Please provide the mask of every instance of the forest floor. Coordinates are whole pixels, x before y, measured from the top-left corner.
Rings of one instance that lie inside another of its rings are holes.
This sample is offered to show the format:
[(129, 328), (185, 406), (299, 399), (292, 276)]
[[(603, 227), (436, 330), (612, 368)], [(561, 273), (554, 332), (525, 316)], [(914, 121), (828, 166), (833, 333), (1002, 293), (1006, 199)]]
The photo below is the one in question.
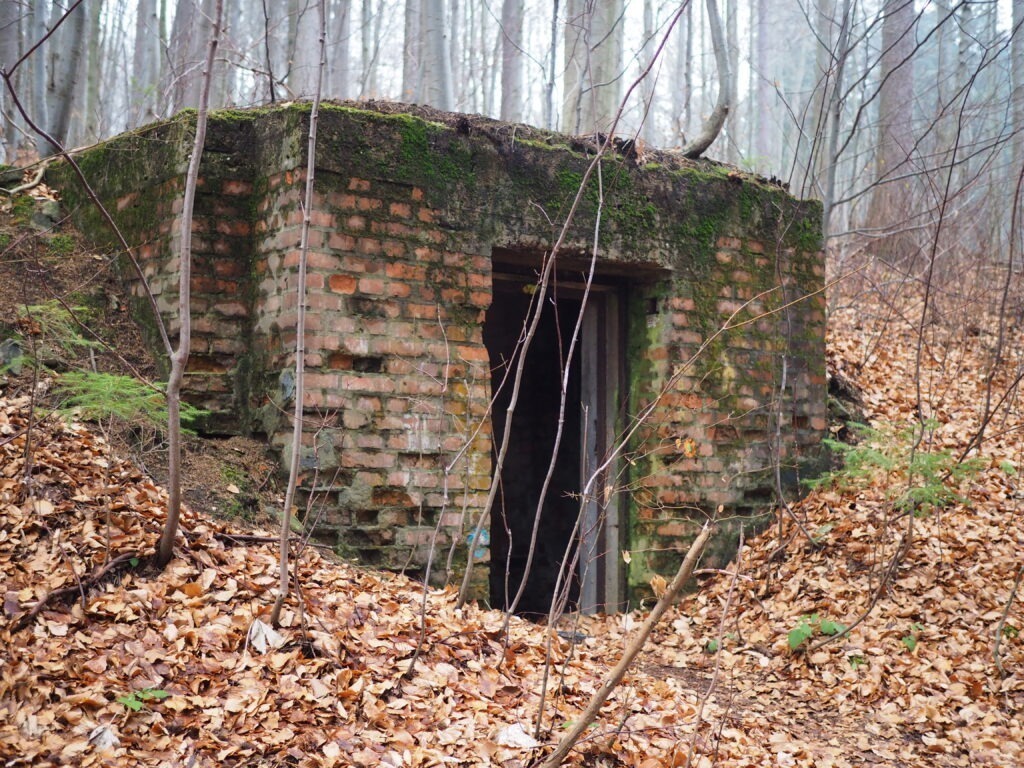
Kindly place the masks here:
[[(454, 592), (433, 590), (398, 575), (353, 567), (310, 545), (297, 556), (301, 594), (288, 602), (280, 635), (264, 631), (277, 580), (274, 532), (210, 516), (210, 506), (231, 500), (232, 490), (194, 496), (183, 520), (178, 557), (161, 573), (147, 567), (164, 517), (165, 492), (140, 466), (120, 455), (123, 440), (105, 430), (42, 410), (47, 375), (27, 386), (25, 372), (0, 380), (0, 573), (4, 590), (0, 635), (0, 760), (4, 765), (361, 766), (527, 766), (544, 754), (597, 690), (644, 614), (577, 618), (561, 632), (514, 618), (475, 606), (456, 609)], [(1024, 420), (1017, 388), (1024, 352), (1024, 324), (993, 312), (1000, 297), (955, 279), (956, 292), (924, 295), (915, 284), (876, 269), (848, 282), (832, 307), (828, 355), (833, 380), (858, 395), (875, 432), (863, 436), (842, 481), (815, 489), (769, 530), (748, 540), (730, 569), (703, 575), (697, 589), (670, 611), (567, 764), (593, 766), (1004, 766), (1024, 764), (1024, 595), (1014, 593), (1024, 551), (1020, 468), (1024, 459)], [(27, 299), (0, 278), (2, 318)], [(972, 446), (987, 402), (994, 411), (980, 447)], [(22, 264), (51, 264), (53, 253), (32, 252)], [(224, 451), (251, 456), (239, 474), (259, 466), (251, 447)], [(64, 257), (103, 262), (78, 246)], [(962, 473), (953, 460), (963, 452), (975, 461)], [(931, 418), (926, 429), (916, 429), (919, 411)]]

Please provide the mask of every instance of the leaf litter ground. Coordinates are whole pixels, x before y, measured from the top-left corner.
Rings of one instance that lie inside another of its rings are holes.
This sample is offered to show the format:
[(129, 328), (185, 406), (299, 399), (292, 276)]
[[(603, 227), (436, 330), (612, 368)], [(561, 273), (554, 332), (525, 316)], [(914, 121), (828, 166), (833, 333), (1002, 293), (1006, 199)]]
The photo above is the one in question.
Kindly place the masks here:
[[(405, 676), (418, 641), (423, 587), (400, 576), (353, 567), (307, 545), (298, 558), (302, 600), (292, 599), (279, 638), (252, 632), (269, 608), (277, 579), (275, 546), (252, 540), (252, 532), (190, 511), (185, 516), (176, 560), (161, 574), (146, 568), (164, 517), (165, 492), (85, 426), (47, 418), (27, 432), (29, 400), (0, 399), (0, 562), (5, 606), (0, 631), (0, 757), (6, 765), (272, 765), (525, 766), (538, 758), (582, 709), (620, 653), (640, 615), (578, 618), (576, 644), (545, 628), (513, 618), (506, 638), (502, 614), (472, 606), (458, 610), (450, 590), (428, 593), (424, 650), (411, 676)], [(908, 479), (895, 469), (849, 488), (821, 488), (793, 508), (818, 541), (813, 545), (787, 521), (748, 541), (732, 569), (711, 575), (665, 619), (635, 667), (607, 702), (598, 724), (570, 756), (569, 765), (657, 767), (698, 766), (956, 766), (1024, 764), (1024, 649), (1022, 596), (1005, 611), (1024, 549), (1020, 480), (1024, 427), (1012, 385), (1024, 346), (1020, 327), (1010, 330), (993, 391), (1006, 397), (979, 453), (986, 465), (957, 489), (963, 500), (910, 519), (893, 505), (893, 496)], [(926, 437), (928, 450), (961, 450), (976, 429), (997, 335), (968, 304), (925, 331), (920, 376), (916, 376), (917, 307), (903, 295), (904, 318), (873, 298), (832, 313), (829, 368), (857, 384), (871, 420), (903, 426), (914, 422), (918, 380), (925, 408), (938, 424)], [(548, 645), (553, 661), (540, 748), (531, 748)], [(812, 651), (822, 620), (851, 624), (865, 614), (848, 635)], [(808, 619), (811, 637), (795, 654), (789, 648), (789, 632)], [(998, 671), (992, 652), (999, 621), (1005, 623)], [(53, 597), (35, 617), (27, 614), (49, 593)], [(912, 542), (901, 538), (912, 521)]]

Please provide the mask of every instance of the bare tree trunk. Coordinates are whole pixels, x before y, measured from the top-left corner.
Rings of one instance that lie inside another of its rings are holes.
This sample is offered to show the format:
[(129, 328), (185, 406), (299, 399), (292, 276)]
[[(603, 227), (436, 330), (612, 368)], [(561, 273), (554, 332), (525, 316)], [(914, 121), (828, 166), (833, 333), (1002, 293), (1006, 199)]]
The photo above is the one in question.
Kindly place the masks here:
[(1013, 0), (1012, 9), (1012, 27), (1013, 33), (1011, 55), (1012, 91), (1011, 100), (1013, 113), (1013, 124), (1017, 131), (1013, 141), (1013, 170), (1024, 168), (1024, 0)]
[(156, 86), (158, 82), (159, 36), (159, 20), (156, 0), (139, 0), (136, 18), (134, 47), (133, 52), (133, 92), (131, 98), (135, 126), (157, 120), (156, 97)]
[(725, 130), (727, 138), (724, 149), (724, 156), (727, 162), (737, 163), (739, 156), (739, 142), (740, 138), (739, 127), (738, 93), (739, 67), (738, 10), (737, 0), (726, 0), (726, 13), (725, 26), (731, 87), (729, 97), (730, 109), (727, 116)]
[[(50, 123), (47, 112), (46, 85), (47, 77), (45, 59), (41, 52), (29, 59), (31, 78), (31, 106), (35, 116), (35, 122), (48, 130)], [(47, 9), (48, 3), (43, 0), (33, 0), (31, 8), (30, 35), (30, 40), (42, 40), (48, 32), (47, 20)], [(41, 137), (37, 139), (37, 149), (41, 155), (49, 154), (48, 150), (52, 145), (45, 139)]]
[(168, 505), (167, 518), (158, 544), (155, 562), (160, 569), (167, 565), (173, 557), (173, 548), (180, 518), (182, 477), (181, 456), (181, 425), (180, 421), (181, 387), (190, 351), (191, 335), (191, 316), (190, 312), (192, 217), (200, 164), (205, 140), (208, 105), (216, 51), (219, 39), (223, 6), (223, 0), (216, 0), (214, 15), (205, 66), (200, 82), (201, 88), (199, 96), (195, 138), (186, 177), (181, 215), (179, 266), (179, 335), (177, 347), (171, 355), (171, 367), (167, 387), (168, 421)]
[(774, 59), (771, 54), (771, 37), (768, 5), (770, 0), (756, 0), (756, 18), (753, 25), (756, 30), (755, 53), (755, 65), (752, 69), (756, 80), (756, 125), (754, 155), (759, 168), (764, 171), (775, 167), (775, 143), (772, 107), (775, 97), (774, 79), (772, 72)]
[[(102, 20), (102, 0), (96, 0), (89, 6), (88, 41), (86, 48), (87, 60), (83, 67), (86, 74), (81, 110), (81, 134), (76, 140), (83, 144), (96, 142), (102, 138), (106, 115), (101, 98), (101, 90), (104, 56), (103, 44), (104, 38)], [(153, 79), (150, 84), (151, 89), (155, 89), (157, 80)]]
[[(644, 78), (641, 84), (641, 93), (642, 123), (639, 135), (647, 144), (655, 144), (656, 131), (654, 109), (654, 93), (655, 81), (654, 76)], [(655, 12), (653, 5), (653, 0), (644, 0), (643, 9), (643, 28), (642, 47), (640, 55), (640, 64), (641, 70), (647, 69), (650, 65), (656, 43)]]
[(329, 36), (332, 51), (328, 58), (328, 91), (331, 96), (341, 99), (351, 98), (353, 92), (352, 83), (351, 47), (350, 41), (352, 9), (350, 0), (338, 0), (335, 4), (333, 15), (329, 25), (331, 32)]
[(500, 119), (507, 121), (522, 121), (524, 96), (523, 89), (523, 57), (522, 52), (523, 0), (503, 0), (501, 16), (501, 96)]
[(167, 94), (171, 114), (187, 107), (193, 107), (198, 104), (203, 86), (201, 77), (204, 43), (211, 35), (211, 0), (178, 0), (167, 52), (167, 69), (162, 91)]
[(912, 125), (914, 97), (913, 68), (910, 56), (914, 47), (913, 30), (915, 19), (913, 3), (903, 0), (885, 0), (883, 7), (882, 38), (882, 51), (879, 74), (880, 78), (878, 132), (875, 166), (875, 178), (878, 184), (872, 195), (869, 217), (870, 226), (882, 228), (892, 225), (905, 210), (908, 190), (906, 182), (886, 183), (903, 169), (913, 146)]
[(422, 101), (421, 84), (422, 54), (422, 41), (420, 37), (421, 0), (405, 0), (404, 9), (404, 50), (402, 76), (402, 97), (403, 101), (418, 103)]
[(454, 109), (454, 93), (452, 80), (450, 54), (450, 29), (447, 22), (445, 0), (423, 0), (423, 29), (426, 53), (424, 98), (425, 102), (439, 109), (449, 111)]
[(288, 86), (293, 98), (311, 98), (314, 94), (318, 77), (317, 47), (318, 23), (313, 0), (300, 0), (295, 25), (295, 33), (294, 54), (288, 76)]
[(621, 90), (624, 0), (569, 0), (567, 4), (564, 49), (564, 89), (562, 130), (571, 133), (588, 132), (606, 132), (619, 106)]
[(550, 130), (554, 130), (556, 126), (556, 118), (554, 104), (554, 92), (556, 80), (556, 73), (558, 58), (558, 33), (559, 25), (558, 21), (560, 0), (553, 0), (550, 29), (550, 44), (548, 53), (547, 70), (544, 88), (544, 126)]
[(362, 65), (361, 88), (361, 98), (376, 98), (378, 94), (377, 74), (378, 69), (377, 58), (380, 42), (377, 32), (379, 31), (379, 20), (383, 10), (379, 8), (375, 11), (373, 0), (362, 0), (361, 21), (361, 57)]
[(731, 108), (730, 97), (732, 90), (726, 43), (716, 0), (706, 0), (711, 38), (719, 74), (719, 88), (717, 100), (714, 110), (704, 124), (700, 133), (682, 149), (683, 153), (687, 158), (696, 158), (701, 156), (719, 135)]
[[(22, 10), (18, 3), (11, 2), (0, 2), (0, 68), (6, 70), (12, 67), (20, 57), (21, 22)], [(0, 89), (0, 113), (3, 123), (0, 127), (0, 163), (11, 164), (15, 162), (17, 148), (20, 143), (19, 135), (15, 129), (15, 110), (8, 107), (6, 95), (4, 89)]]
[(833, 229), (833, 216), (834, 202), (836, 195), (837, 169), (839, 161), (838, 146), (844, 97), (846, 65), (850, 50), (850, 31), (852, 24), (852, 0), (843, 0), (840, 28), (836, 47), (833, 83), (828, 107), (827, 146), (824, 189), (822, 193), (823, 209), (823, 236), (826, 242)]
[(318, 10), (319, 62), (311, 107), (307, 149), (306, 179), (297, 281), (298, 294), (296, 328), (295, 379), (292, 444), (290, 455), (289, 475), (285, 498), (280, 535), (280, 578), (278, 595), (271, 614), (270, 622), (276, 629), (280, 624), (280, 614), (289, 590), (289, 574), (288, 563), (292, 513), (296, 490), (300, 460), (303, 425), (306, 301), (306, 274), (309, 246), (309, 235), (313, 202), (317, 128), (324, 72), (326, 68), (326, 15), (325, 0), (318, 0)]

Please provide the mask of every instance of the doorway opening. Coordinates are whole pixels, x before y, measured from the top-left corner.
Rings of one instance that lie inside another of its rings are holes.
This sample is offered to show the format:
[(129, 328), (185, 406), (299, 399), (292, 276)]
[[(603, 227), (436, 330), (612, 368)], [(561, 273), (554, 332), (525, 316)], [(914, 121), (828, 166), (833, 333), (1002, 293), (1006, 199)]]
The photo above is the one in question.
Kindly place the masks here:
[[(606, 491), (606, 479), (617, 475), (614, 462), (593, 478), (613, 447), (625, 368), (620, 279), (593, 283), (587, 297), (579, 339), (569, 360), (572, 336), (583, 304), (584, 286), (561, 274), (544, 301), (540, 320), (527, 354), (496, 499), (491, 514), (490, 598), (492, 606), (506, 608), (512, 603), (525, 577), (526, 585), (516, 612), (529, 616), (547, 615), (557, 584), (567, 591), (567, 607), (589, 612), (620, 610), (623, 596), (619, 494)], [(535, 299), (536, 273), (508, 264), (494, 265), (492, 304), (487, 314), (483, 333), (490, 360), (493, 403), (493, 460), (502, 442), (525, 323)], [(543, 504), (541, 497), (559, 430), (561, 437)], [(536, 514), (541, 515), (528, 574), (527, 565)], [(565, 388), (565, 409), (560, 421), (563, 381)]]

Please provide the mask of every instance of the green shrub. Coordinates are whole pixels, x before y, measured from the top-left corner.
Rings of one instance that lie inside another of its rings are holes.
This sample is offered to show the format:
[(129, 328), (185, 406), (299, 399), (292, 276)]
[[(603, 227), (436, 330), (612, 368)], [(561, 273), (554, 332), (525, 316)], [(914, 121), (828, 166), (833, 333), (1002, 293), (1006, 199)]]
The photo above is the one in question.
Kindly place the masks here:
[[(69, 372), (59, 376), (57, 380), (57, 390), (62, 402), (62, 410), (67, 411), (77, 410), (84, 419), (99, 421), (115, 419), (131, 424), (148, 426), (162, 433), (166, 428), (168, 416), (166, 397), (163, 391), (129, 376), (92, 372)], [(182, 427), (187, 433), (207, 412), (182, 401), (181, 410)]]
[(102, 347), (100, 343), (83, 335), (83, 329), (80, 323), (87, 324), (96, 319), (94, 310), (82, 305), (66, 306), (54, 299), (40, 304), (19, 306), (19, 316), (24, 322), (23, 327), (31, 328), (32, 332), (69, 354), (91, 348)]
[[(833, 439), (825, 439), (826, 445), (842, 459), (842, 467), (806, 483), (811, 488), (834, 487), (842, 491), (860, 490), (880, 482), (890, 489), (888, 495), (898, 509), (922, 515), (964, 500), (957, 490), (962, 481), (977, 474), (986, 462), (978, 457), (959, 462), (951, 451), (928, 451), (921, 445), (914, 446), (919, 425), (898, 430), (892, 427), (873, 428), (862, 424), (851, 424), (851, 428), (859, 440), (852, 445)], [(938, 423), (930, 420), (923, 425), (925, 430), (934, 431)]]

